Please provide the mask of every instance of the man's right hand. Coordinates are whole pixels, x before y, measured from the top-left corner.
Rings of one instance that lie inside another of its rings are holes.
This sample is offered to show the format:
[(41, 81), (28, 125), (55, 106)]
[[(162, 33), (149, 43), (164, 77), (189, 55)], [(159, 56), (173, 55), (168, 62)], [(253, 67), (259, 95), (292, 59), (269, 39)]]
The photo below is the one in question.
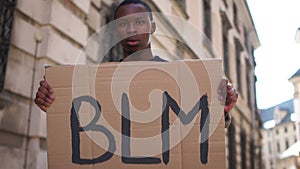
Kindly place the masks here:
[(50, 85), (47, 82), (44, 77), (44, 80), (40, 81), (40, 86), (37, 91), (35, 100), (34, 100), (37, 106), (41, 109), (46, 112), (48, 107), (51, 105), (55, 98), (54, 96), (54, 92)]

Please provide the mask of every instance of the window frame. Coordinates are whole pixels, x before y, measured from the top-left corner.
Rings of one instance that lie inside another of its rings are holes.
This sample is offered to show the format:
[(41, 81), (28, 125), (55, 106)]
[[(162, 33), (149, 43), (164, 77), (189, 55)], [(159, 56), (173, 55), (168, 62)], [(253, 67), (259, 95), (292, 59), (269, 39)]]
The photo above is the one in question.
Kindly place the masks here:
[(16, 0), (1, 0), (0, 3), (0, 34), (1, 38), (0, 43), (0, 91), (1, 93), (4, 87), (6, 71), (7, 64), (9, 51), (10, 47), (12, 30), (13, 29), (14, 13), (16, 5)]

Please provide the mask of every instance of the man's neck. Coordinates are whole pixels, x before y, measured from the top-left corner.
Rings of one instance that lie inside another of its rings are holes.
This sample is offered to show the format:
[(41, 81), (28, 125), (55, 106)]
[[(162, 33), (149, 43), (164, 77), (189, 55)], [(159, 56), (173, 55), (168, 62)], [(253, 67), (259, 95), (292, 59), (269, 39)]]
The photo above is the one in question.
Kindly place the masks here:
[(153, 55), (152, 50), (151, 52), (151, 48), (147, 49), (146, 49), (139, 51), (137, 51), (133, 53), (129, 53), (125, 51), (124, 52), (124, 60), (122, 61), (148, 61), (152, 60), (154, 56)]

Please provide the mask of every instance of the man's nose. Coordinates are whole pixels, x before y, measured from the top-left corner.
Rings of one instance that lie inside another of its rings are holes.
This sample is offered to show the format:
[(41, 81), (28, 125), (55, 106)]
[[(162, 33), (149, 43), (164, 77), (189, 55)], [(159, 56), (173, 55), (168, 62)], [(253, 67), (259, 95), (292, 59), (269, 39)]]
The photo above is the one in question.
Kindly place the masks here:
[(129, 23), (131, 24), (128, 24), (127, 28), (127, 32), (132, 34), (137, 33), (137, 28), (135, 24), (133, 23)]

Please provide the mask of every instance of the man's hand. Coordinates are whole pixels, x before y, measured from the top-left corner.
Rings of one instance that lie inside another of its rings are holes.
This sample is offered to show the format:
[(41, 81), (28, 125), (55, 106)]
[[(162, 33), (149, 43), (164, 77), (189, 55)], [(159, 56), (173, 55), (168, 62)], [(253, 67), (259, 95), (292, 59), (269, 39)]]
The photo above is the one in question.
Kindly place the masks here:
[(54, 92), (50, 85), (47, 82), (44, 76), (44, 80), (40, 81), (40, 86), (37, 91), (35, 100), (34, 100), (37, 106), (41, 109), (46, 112), (48, 107), (51, 105), (55, 98), (54, 96)]
[(236, 103), (238, 98), (238, 94), (235, 88), (234, 89), (232, 85), (227, 79), (223, 79), (220, 84), (219, 87), (218, 92), (219, 96), (219, 100), (222, 105), (224, 105), (224, 109), (225, 125), (226, 128), (230, 125), (231, 121), (231, 117), (230, 110), (234, 107)]
[(227, 88), (226, 100), (224, 110), (224, 112), (228, 112), (234, 107), (236, 103), (238, 98), (238, 94), (235, 88), (233, 88), (232, 84), (228, 82), (228, 81), (227, 79), (227, 83), (226, 90)]

